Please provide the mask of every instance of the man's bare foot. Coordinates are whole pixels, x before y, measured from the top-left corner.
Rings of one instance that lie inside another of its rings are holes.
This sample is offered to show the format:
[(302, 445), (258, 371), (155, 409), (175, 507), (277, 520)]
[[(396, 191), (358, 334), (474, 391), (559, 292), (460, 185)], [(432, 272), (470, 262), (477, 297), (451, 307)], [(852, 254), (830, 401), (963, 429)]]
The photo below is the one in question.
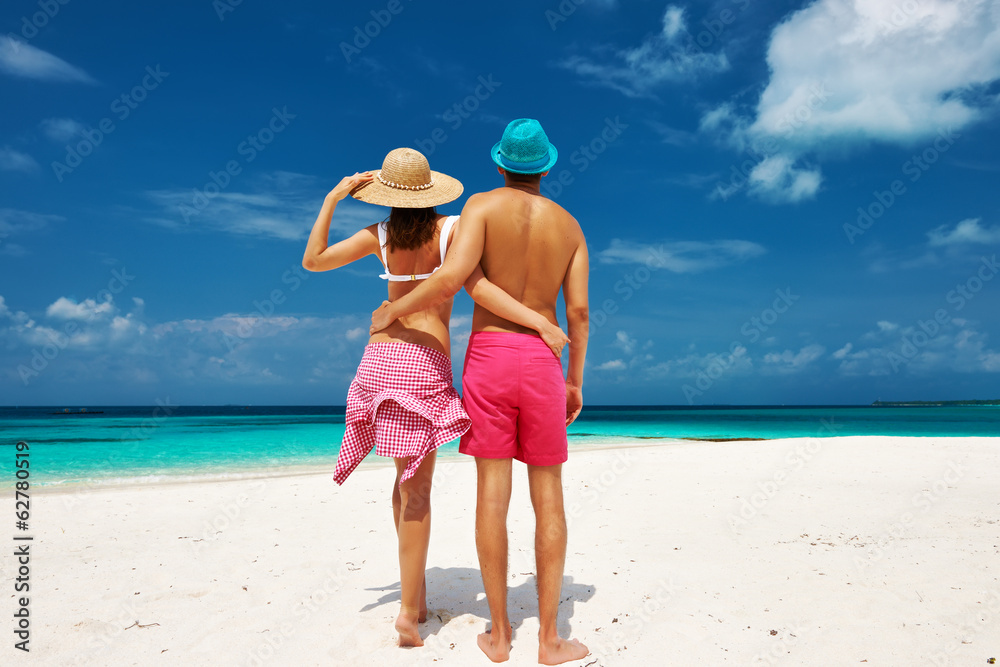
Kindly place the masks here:
[(401, 610), (395, 622), (395, 628), (399, 635), (398, 644), (401, 647), (419, 647), (424, 645), (419, 633), (417, 614), (411, 613)]
[(480, 648), (490, 660), (496, 663), (508, 661), (511, 646), (510, 641), (510, 630), (508, 626), (508, 631), (505, 636), (498, 632), (492, 630), (489, 632), (479, 634), (477, 638), (477, 642)]
[(546, 643), (539, 643), (538, 662), (545, 665), (555, 665), (584, 658), (589, 654), (589, 649), (576, 639), (566, 640), (558, 637), (554, 642)]

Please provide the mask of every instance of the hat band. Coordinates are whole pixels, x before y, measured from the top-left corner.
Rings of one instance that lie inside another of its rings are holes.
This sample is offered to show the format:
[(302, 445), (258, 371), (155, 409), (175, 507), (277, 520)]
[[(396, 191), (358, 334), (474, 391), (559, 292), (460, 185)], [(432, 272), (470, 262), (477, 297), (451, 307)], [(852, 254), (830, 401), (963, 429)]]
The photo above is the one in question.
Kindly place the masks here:
[(416, 190), (418, 191), (428, 189), (434, 185), (433, 177), (429, 183), (418, 185), (406, 185), (394, 183), (383, 178), (380, 170), (377, 176), (379, 181), (383, 184), (394, 189), (409, 190)]
[(512, 169), (527, 170), (538, 169), (546, 166), (550, 160), (548, 149), (544, 156), (540, 159), (528, 162), (518, 162), (508, 159), (502, 152), (499, 152), (499, 156), (501, 164)]

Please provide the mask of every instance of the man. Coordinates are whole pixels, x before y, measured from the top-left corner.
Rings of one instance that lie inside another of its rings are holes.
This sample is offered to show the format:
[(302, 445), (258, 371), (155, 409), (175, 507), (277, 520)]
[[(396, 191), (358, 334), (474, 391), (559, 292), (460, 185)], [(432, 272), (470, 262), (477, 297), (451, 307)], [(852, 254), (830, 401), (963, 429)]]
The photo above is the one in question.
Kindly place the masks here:
[(566, 550), (566, 527), (560, 466), (567, 460), (566, 428), (581, 411), (584, 361), (588, 338), (588, 252), (579, 223), (563, 208), (540, 194), (540, 182), (559, 157), (537, 120), (521, 119), (510, 122), (491, 155), (506, 183), (500, 188), (470, 197), (461, 214), (458, 234), (441, 268), (408, 295), (373, 312), (373, 331), (380, 330), (399, 317), (427, 308), (454, 295), (479, 264), (488, 280), (555, 324), (557, 297), (562, 288), (570, 337), (568, 372), (564, 381), (560, 363), (533, 331), (511, 322), (477, 305), (463, 372), (463, 401), (473, 425), (461, 441), (460, 451), (476, 457), (478, 482), (475, 539), (492, 620), (491, 631), (478, 637), (479, 646), (494, 663), (509, 658), (511, 630), (507, 612), (507, 539), (506, 520), (511, 492), (512, 458), (527, 464), (531, 500), (536, 518), (535, 546), (540, 625), (538, 662), (553, 665), (585, 657), (589, 652), (581, 642), (559, 638), (556, 627)]

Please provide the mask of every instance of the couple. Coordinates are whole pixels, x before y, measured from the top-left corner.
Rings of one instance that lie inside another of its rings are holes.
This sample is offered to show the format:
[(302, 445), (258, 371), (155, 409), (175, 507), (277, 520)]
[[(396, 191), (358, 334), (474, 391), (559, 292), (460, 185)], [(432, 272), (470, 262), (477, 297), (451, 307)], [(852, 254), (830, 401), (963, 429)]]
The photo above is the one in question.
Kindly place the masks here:
[[(333, 270), (372, 253), (381, 259), (390, 299), (372, 314), (371, 337), (347, 397), (346, 430), (334, 477), (341, 484), (374, 446), (377, 454), (394, 458), (397, 473), (392, 495), (394, 521), (399, 543), (401, 610), (395, 624), (401, 646), (422, 646), (418, 624), (427, 618), (425, 572), (430, 529), (430, 490), (437, 447), (461, 436), (460, 452), (476, 457), (477, 472), (476, 545), (492, 621), (491, 630), (478, 637), (479, 646), (494, 663), (508, 660), (512, 630), (507, 613), (507, 512), (511, 494), (512, 459), (527, 464), (531, 500), (536, 518), (535, 544), (540, 627), (538, 661), (547, 665), (583, 658), (589, 653), (581, 642), (559, 638), (556, 627), (566, 548), (566, 528), (560, 465), (567, 460), (566, 428), (581, 412), (583, 371), (588, 335), (588, 252), (580, 225), (562, 207), (540, 195), (540, 180), (556, 162), (557, 152), (536, 120), (520, 119), (510, 123), (491, 153), (505, 186), (469, 197), (460, 217), (439, 215), (433, 207), (458, 199), (464, 187), (455, 179), (431, 170), (424, 155), (404, 147), (388, 153), (381, 170), (345, 177), (327, 196), (307, 244), (303, 266), (312, 271)], [(463, 373), (463, 400), (452, 387), (449, 328), (453, 296), (463, 285), (476, 303)], [(349, 194), (359, 200), (393, 207), (388, 218), (328, 247), (329, 226), (337, 203)], [(556, 301), (562, 288), (570, 338), (557, 326)], [(570, 352), (567, 378), (558, 357), (568, 342)]]

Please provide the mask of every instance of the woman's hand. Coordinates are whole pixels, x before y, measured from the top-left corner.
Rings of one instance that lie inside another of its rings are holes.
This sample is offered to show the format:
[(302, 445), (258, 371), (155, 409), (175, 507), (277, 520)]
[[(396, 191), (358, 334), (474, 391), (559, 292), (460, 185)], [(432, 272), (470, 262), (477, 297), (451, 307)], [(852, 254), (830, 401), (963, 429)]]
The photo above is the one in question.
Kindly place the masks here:
[(387, 328), (398, 318), (391, 314), (391, 303), (388, 301), (383, 301), (380, 307), (372, 312), (372, 322), (369, 333), (372, 334)]
[(547, 321), (539, 330), (539, 335), (555, 356), (557, 358), (561, 358), (561, 353), (564, 346), (570, 342), (570, 340), (561, 328)]
[(371, 182), (375, 176), (373, 170), (361, 173), (356, 173), (352, 176), (344, 177), (328, 194), (326, 199), (335, 203), (340, 201), (345, 198), (348, 194), (358, 186), (364, 183)]

